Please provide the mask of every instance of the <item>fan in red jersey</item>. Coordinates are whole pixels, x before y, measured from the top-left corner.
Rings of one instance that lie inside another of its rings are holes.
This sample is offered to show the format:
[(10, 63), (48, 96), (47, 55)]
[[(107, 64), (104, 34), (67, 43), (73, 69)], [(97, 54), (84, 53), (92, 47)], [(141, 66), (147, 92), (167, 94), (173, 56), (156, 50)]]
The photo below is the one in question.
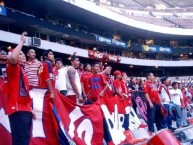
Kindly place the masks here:
[(85, 72), (81, 75), (81, 83), (83, 91), (83, 96), (88, 96), (89, 95), (90, 85), (89, 83), (89, 79), (92, 75), (91, 69), (91, 65), (87, 63), (87, 65), (86, 63), (84, 68)]
[(107, 87), (107, 83), (105, 78), (103, 74), (101, 73), (100, 72), (100, 67), (99, 63), (94, 63), (93, 66), (93, 74), (90, 78), (89, 80), (90, 88), (90, 92), (88, 96), (87, 97), (85, 104), (91, 104), (97, 101), (99, 97), (103, 97), (105, 93), (105, 91)]

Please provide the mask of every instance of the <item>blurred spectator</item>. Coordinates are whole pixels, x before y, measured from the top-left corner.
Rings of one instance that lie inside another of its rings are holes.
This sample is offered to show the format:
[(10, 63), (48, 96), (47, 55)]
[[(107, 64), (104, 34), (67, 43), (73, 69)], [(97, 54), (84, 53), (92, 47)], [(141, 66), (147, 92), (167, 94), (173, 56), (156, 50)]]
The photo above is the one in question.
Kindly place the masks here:
[(75, 103), (83, 103), (82, 90), (80, 79), (79, 72), (78, 74), (77, 68), (79, 67), (80, 63), (79, 58), (77, 56), (73, 55), (70, 60), (71, 64), (72, 65), (67, 68), (66, 82), (67, 88), (67, 97), (68, 97)]
[(105, 92), (104, 97), (112, 97), (114, 95), (115, 91), (113, 84), (113, 80), (111, 76), (112, 67), (108, 66), (107, 66), (104, 71), (104, 76), (108, 84), (108, 86)]
[(131, 77), (129, 84), (129, 89), (132, 90), (139, 90), (138, 80), (137, 82), (136, 77)]
[(42, 55), (44, 60), (40, 67), (39, 72), (38, 70), (38, 75), (39, 81), (38, 86), (41, 88), (48, 89), (51, 101), (53, 99), (54, 99), (55, 80), (54, 76), (53, 67), (54, 55), (52, 50), (50, 49), (46, 50), (45, 50)]
[(172, 85), (172, 89), (170, 90), (169, 91), (171, 97), (172, 107), (174, 109), (175, 109), (174, 115), (176, 120), (176, 123), (177, 127), (181, 127), (182, 125), (182, 111), (181, 109), (183, 104), (181, 104), (182, 99), (183, 101), (183, 96), (181, 91), (182, 90), (178, 89), (178, 84), (177, 82), (173, 82)]
[(54, 73), (56, 77), (55, 76), (56, 80), (56, 89), (58, 89), (62, 95), (63, 94), (65, 97), (67, 93), (66, 81), (66, 77), (67, 69), (68, 68), (64, 67), (62, 60), (60, 58), (56, 58), (58, 59), (55, 59), (55, 66), (56, 68)]
[(81, 76), (81, 83), (83, 91), (83, 96), (87, 97), (89, 93), (90, 89), (89, 79), (92, 75), (91, 70), (91, 65), (87, 63), (84, 65), (84, 71), (85, 71)]
[(23, 45), (26, 41), (26, 37), (27, 33), (25, 32), (21, 34), (21, 39), (19, 43), (13, 51), (11, 55), (10, 56), (7, 68), (7, 85), (10, 90), (8, 91), (7, 95), (8, 99), (7, 110), (8, 115), (10, 124), (12, 139), (12, 144), (15, 145), (29, 145), (30, 137), (31, 133), (30, 133), (32, 122), (32, 103), (31, 99), (29, 95), (29, 88), (27, 78), (24, 73), (23, 71), (24, 63), (26, 62), (26, 58), (24, 53), (21, 50), (23, 46)]
[(188, 125), (187, 122), (186, 118), (187, 120), (187, 115), (188, 103), (186, 89), (184, 87), (183, 88), (181, 84), (179, 84), (179, 89), (181, 89), (183, 97), (182, 101), (181, 99), (182, 103), (181, 102), (182, 106), (182, 126), (187, 126)]
[(147, 101), (147, 108), (148, 128), (149, 133), (151, 136), (155, 132), (154, 125), (154, 121), (156, 124), (157, 130), (163, 129), (162, 128), (162, 115), (160, 109), (161, 105), (161, 101), (159, 95), (157, 87), (155, 83), (155, 78), (153, 73), (148, 73), (146, 77), (147, 77), (147, 80), (144, 85), (144, 90)]
[(171, 113), (170, 108), (170, 96), (168, 88), (169, 82), (169, 81), (168, 77), (162, 77), (161, 80), (161, 84), (158, 89), (160, 94), (161, 100), (164, 107), (167, 111), (168, 112), (167, 116), (164, 116), (163, 119), (163, 128), (166, 128), (173, 129), (172, 126), (172, 117), (170, 111)]
[(79, 64), (78, 72), (80, 76), (81, 78), (81, 76), (84, 72), (84, 64), (82, 63)]
[(93, 74), (89, 79), (90, 88), (90, 92), (86, 100), (85, 104), (91, 104), (97, 101), (99, 97), (103, 97), (107, 88), (108, 87), (107, 82), (103, 74), (101, 73), (100, 72), (100, 67), (98, 62), (94, 63), (92, 67), (93, 73)]
[(7, 57), (7, 51), (8, 51), (6, 47), (5, 46), (1, 46), (3, 47), (0, 47), (0, 77), (4, 78), (5, 76), (4, 77), (6, 67)]
[(39, 68), (40, 68), (41, 62), (36, 59), (36, 53), (34, 49), (29, 49), (27, 53), (28, 60), (27, 61), (25, 64), (25, 68), (24, 71), (27, 77), (28, 77), (29, 85), (33, 87), (37, 87), (38, 85), (38, 77), (37, 73)]

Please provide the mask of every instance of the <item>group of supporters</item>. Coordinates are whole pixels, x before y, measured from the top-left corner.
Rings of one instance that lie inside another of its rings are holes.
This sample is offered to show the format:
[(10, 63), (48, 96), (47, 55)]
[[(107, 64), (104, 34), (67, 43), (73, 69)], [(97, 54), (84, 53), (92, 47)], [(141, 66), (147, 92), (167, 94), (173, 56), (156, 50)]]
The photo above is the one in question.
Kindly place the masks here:
[(32, 100), (29, 95), (29, 90), (35, 87), (44, 89), (48, 89), (47, 93), (50, 98), (50, 102), (54, 100), (56, 90), (58, 90), (63, 96), (68, 98), (73, 102), (79, 105), (88, 105), (97, 102), (101, 103), (99, 98), (116, 96), (119, 101), (122, 102), (126, 109), (126, 114), (129, 114), (129, 110), (127, 106), (132, 106), (132, 91), (140, 91), (144, 93), (147, 103), (147, 116), (148, 120), (147, 122), (149, 134), (151, 135), (155, 132), (154, 123), (155, 121), (157, 130), (165, 128), (174, 129), (172, 125), (172, 119), (175, 119), (177, 127), (180, 127), (188, 125), (186, 121), (187, 115), (188, 103), (191, 103), (193, 92), (190, 88), (185, 88), (176, 82), (172, 82), (166, 77), (161, 77), (161, 83), (156, 83), (153, 73), (147, 73), (147, 81), (137, 81), (135, 77), (129, 79), (126, 73), (118, 70), (114, 71), (111, 76), (112, 67), (108, 66), (104, 68), (101, 64), (97, 62), (93, 64), (81, 64), (79, 59), (74, 53), (70, 58), (71, 66), (64, 66), (61, 58), (54, 58), (54, 52), (51, 50), (45, 50), (42, 55), (43, 59), (41, 62), (36, 59), (36, 54), (34, 49), (29, 49), (26, 56), (22, 51), (23, 44), (26, 42), (26, 34), (25, 32), (21, 35), (21, 39), (18, 45), (7, 56), (6, 50), (0, 49), (1, 66), (2, 70), (6, 65), (5, 75), (1, 74), (1, 79), (5, 80), (4, 88), (7, 94), (7, 98), (8, 102), (7, 107), (7, 113), (9, 116), (13, 144), (17, 144), (28, 145), (30, 137), (30, 130), (32, 123), (32, 119), (35, 118), (32, 107)]

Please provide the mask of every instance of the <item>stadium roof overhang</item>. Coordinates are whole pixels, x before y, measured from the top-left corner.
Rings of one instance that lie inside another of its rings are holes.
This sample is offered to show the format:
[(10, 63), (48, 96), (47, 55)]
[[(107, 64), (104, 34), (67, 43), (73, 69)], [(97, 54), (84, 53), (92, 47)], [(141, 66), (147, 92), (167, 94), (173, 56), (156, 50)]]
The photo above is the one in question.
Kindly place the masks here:
[(18, 0), (17, 3), (7, 0), (7, 4), (6, 6), (14, 8), (19, 8), (24, 11), (28, 9), (29, 11), (29, 9), (37, 11), (41, 13), (40, 15), (44, 15), (49, 14), (56, 16), (65, 20), (66, 19), (71, 21), (82, 25), (89, 26), (90, 28), (97, 29), (98, 31), (115, 33), (119, 32), (121, 34), (133, 37), (149, 39), (153, 39), (155, 38), (163, 40), (179, 40), (184, 40), (191, 39), (193, 38), (192, 36), (172, 35), (160, 33), (144, 30), (126, 25), (120, 23), (116, 21), (111, 20), (96, 14), (83, 9), (66, 2), (62, 0), (30, 0), (32, 1), (26, 0)]

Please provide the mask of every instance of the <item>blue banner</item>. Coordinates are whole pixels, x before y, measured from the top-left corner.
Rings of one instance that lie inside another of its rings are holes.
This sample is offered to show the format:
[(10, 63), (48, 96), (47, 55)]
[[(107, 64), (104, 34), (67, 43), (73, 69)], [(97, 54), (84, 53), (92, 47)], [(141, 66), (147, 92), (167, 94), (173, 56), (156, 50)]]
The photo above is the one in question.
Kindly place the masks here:
[(106, 43), (107, 44), (116, 46), (126, 48), (127, 47), (127, 43), (123, 41), (120, 41), (108, 38), (97, 35), (94, 36), (96, 36), (96, 40), (97, 42)]
[(166, 47), (159, 47), (158, 50), (159, 48), (159, 52), (170, 53), (172, 53), (172, 48)]
[(172, 48), (168, 47), (152, 46), (144, 45), (143, 46), (143, 51), (149, 52), (153, 52), (164, 53), (170, 53), (171, 55), (172, 51)]
[(6, 8), (1, 6), (0, 6), (0, 15), (2, 15), (6, 16)]

